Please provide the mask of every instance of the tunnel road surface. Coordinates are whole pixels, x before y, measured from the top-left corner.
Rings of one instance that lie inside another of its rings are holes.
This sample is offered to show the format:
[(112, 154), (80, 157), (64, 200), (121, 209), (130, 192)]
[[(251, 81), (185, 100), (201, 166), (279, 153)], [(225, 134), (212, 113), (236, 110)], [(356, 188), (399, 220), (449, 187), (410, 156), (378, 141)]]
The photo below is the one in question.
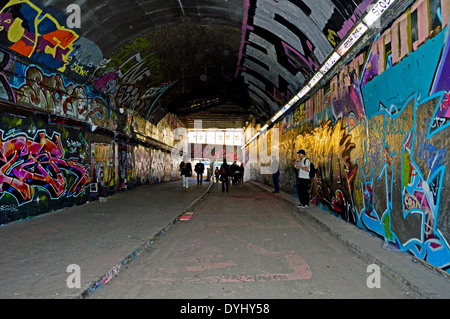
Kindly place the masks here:
[(222, 299), (259, 298), (263, 299), (340, 298), (409, 298), (408, 293), (381, 274), (378, 288), (369, 288), (367, 283), (377, 284), (371, 277), (373, 273), (368, 270), (369, 265), (337, 239), (331, 236), (326, 229), (294, 205), (252, 184), (246, 183), (231, 188), (229, 193), (223, 193), (218, 185), (213, 185), (211, 191), (195, 208), (185, 221), (181, 221), (131, 263), (116, 277), (88, 298), (99, 299), (105, 298), (194, 299)]

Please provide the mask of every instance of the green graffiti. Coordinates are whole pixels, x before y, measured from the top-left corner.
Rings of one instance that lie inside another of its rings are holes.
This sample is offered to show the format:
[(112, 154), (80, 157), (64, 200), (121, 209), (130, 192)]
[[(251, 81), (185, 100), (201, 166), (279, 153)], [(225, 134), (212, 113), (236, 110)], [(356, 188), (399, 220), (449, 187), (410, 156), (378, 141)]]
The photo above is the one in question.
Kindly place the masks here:
[(403, 187), (406, 187), (410, 182), (411, 177), (410, 170), (410, 160), (409, 155), (408, 153), (404, 153), (403, 156), (403, 172), (402, 170), (403, 178)]
[(386, 238), (387, 239), (391, 241), (393, 241), (394, 240), (393, 235), (391, 232), (390, 227), (390, 214), (386, 214), (383, 221)]

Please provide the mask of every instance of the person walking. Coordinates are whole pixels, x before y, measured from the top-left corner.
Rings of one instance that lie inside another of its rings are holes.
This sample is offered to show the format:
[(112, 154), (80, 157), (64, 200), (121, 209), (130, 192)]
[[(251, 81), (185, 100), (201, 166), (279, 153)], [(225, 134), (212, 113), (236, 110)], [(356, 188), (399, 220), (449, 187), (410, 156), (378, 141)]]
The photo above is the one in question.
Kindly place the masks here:
[(297, 191), (300, 204), (296, 206), (300, 208), (305, 208), (309, 206), (310, 179), (309, 173), (311, 161), (306, 157), (306, 151), (302, 149), (297, 152), (300, 158), (299, 161), (294, 161), (294, 165), (298, 170), (297, 187)]
[(179, 166), (179, 170), (181, 177), (182, 175), (182, 174), (185, 164), (184, 160), (182, 161), (181, 162)]
[(187, 191), (189, 188), (189, 177), (193, 176), (192, 175), (192, 167), (190, 162), (189, 161), (185, 161), (181, 173), (183, 181), (183, 191)]
[(244, 165), (242, 162), (239, 168), (239, 184), (243, 184), (244, 182), (244, 172), (245, 170)]
[(202, 162), (199, 162), (195, 165), (194, 169), (197, 174), (197, 185), (202, 185), (203, 174), (205, 169), (205, 167), (203, 163)]
[(215, 183), (219, 183), (219, 175), (220, 177), (219, 169), (220, 168), (216, 167), (214, 173), (215, 179), (214, 181)]
[(226, 192), (229, 192), (229, 167), (226, 161), (226, 159), (224, 159), (219, 171), (220, 175), (220, 178), (222, 182), (222, 192), (224, 192), (226, 186)]
[(239, 171), (239, 167), (236, 162), (235, 160), (232, 165), (229, 168), (229, 174), (231, 175), (232, 181), (232, 185), (236, 186), (237, 184)]
[(280, 173), (279, 168), (279, 161), (278, 161), (276, 156), (274, 155), (273, 154), (272, 159), (271, 170), (273, 183), (274, 185), (274, 189), (273, 193), (279, 193), (279, 177)]

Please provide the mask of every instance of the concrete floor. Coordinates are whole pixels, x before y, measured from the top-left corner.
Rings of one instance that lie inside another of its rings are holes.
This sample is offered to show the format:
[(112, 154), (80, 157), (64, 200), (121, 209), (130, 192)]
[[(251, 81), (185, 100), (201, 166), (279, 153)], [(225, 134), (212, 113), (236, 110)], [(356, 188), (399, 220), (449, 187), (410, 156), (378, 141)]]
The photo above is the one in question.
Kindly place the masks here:
[(247, 183), (231, 189), (228, 194), (215, 187), (193, 211), (194, 215), (190, 220), (180, 222), (160, 239), (153, 247), (143, 253), (118, 276), (90, 298), (168, 298), (173, 299), (238, 298), (277, 299), (322, 298), (408, 298), (408, 294), (386, 278), (381, 278), (381, 289), (369, 289), (366, 282), (369, 274), (367, 270), (368, 264), (339, 241), (330, 235), (328, 231), (303, 211), (252, 184)]
[[(0, 226), (0, 299), (56, 299), (89, 298), (95, 299), (116, 298), (247, 299), (251, 298), (276, 299), (389, 298), (448, 298), (450, 290), (448, 280), (420, 264), (411, 262), (411, 255), (383, 249), (379, 239), (315, 207), (303, 211), (295, 207), (298, 199), (287, 193), (272, 194), (269, 187), (253, 182), (231, 188), (229, 193), (222, 193), (220, 186), (206, 182), (199, 186), (192, 177), (189, 192), (183, 192), (180, 181), (142, 187), (108, 197), (106, 203), (92, 202), (82, 206), (68, 208), (32, 219)], [(382, 267), (380, 288), (369, 289), (367, 267), (375, 262)], [(80, 287), (68, 287), (72, 274), (68, 269), (68, 265), (78, 265), (80, 270)], [(194, 213), (188, 221), (179, 220), (187, 212)]]
[[(208, 183), (198, 187), (192, 178), (189, 192), (182, 192), (181, 181), (171, 182), (141, 187), (109, 197), (105, 203), (96, 201), (80, 206), (67, 208), (31, 219), (12, 223), (0, 227), (0, 273), (0, 298), (26, 299), (31, 298), (59, 299), (76, 298), (89, 289), (98, 281), (105, 279), (105, 274), (114, 274), (124, 262), (140, 253), (142, 246), (148, 246), (149, 241), (164, 228), (168, 229), (184, 210), (207, 191)], [(67, 280), (71, 273), (67, 271), (68, 265), (79, 265), (81, 272), (81, 288), (71, 288), (67, 287)]]

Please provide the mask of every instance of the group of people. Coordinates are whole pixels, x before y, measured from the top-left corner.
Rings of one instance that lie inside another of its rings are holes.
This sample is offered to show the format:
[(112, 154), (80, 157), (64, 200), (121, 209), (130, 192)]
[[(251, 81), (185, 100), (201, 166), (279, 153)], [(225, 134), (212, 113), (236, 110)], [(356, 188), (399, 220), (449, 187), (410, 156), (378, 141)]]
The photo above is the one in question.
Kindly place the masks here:
[[(299, 161), (293, 160), (294, 167), (298, 170), (297, 179), (297, 193), (300, 204), (296, 206), (300, 208), (305, 208), (309, 206), (310, 192), (310, 177), (311, 161), (306, 156), (306, 151), (302, 149), (297, 152), (299, 157)], [(222, 182), (222, 192), (229, 192), (229, 184), (231, 179), (232, 185), (238, 185), (243, 183), (244, 169), (243, 163), (239, 167), (235, 160), (232, 165), (228, 165), (225, 158), (219, 169), (216, 167), (214, 174), (216, 184), (220, 181)], [(183, 191), (189, 190), (189, 179), (192, 175), (192, 167), (190, 161), (182, 161), (179, 170), (181, 174), (183, 182)], [(275, 190), (272, 193), (279, 193), (279, 177), (280, 173), (279, 168), (279, 163), (276, 156), (272, 156), (271, 172)], [(195, 165), (195, 171), (197, 174), (197, 184), (202, 186), (203, 175), (205, 168), (203, 163), (200, 162)]]
[[(188, 161), (182, 161), (179, 167), (179, 171), (182, 177), (183, 182), (183, 186), (182, 190), (186, 192), (189, 188), (189, 179), (192, 175), (192, 166), (190, 162)], [(199, 162), (195, 165), (194, 170), (197, 174), (197, 185), (202, 185), (203, 180), (203, 176), (205, 169), (205, 165), (201, 162)]]
[(229, 184), (231, 179), (232, 185), (236, 186), (243, 183), (244, 170), (244, 166), (242, 163), (239, 167), (235, 161), (229, 166), (224, 158), (222, 165), (221, 163), (220, 169), (216, 167), (214, 174), (216, 183), (220, 181), (222, 182), (222, 192), (229, 191)]
[[(229, 184), (231, 179), (232, 185), (238, 185), (243, 183), (244, 169), (243, 163), (239, 167), (235, 160), (232, 165), (228, 165), (225, 158), (219, 169), (216, 167), (214, 174), (216, 184), (220, 181), (222, 182), (222, 192), (229, 191)], [(186, 160), (181, 162), (179, 169), (182, 179), (183, 191), (187, 191), (189, 188), (189, 178), (192, 177), (192, 166), (190, 162)], [(195, 165), (194, 170), (197, 174), (197, 185), (202, 185), (205, 168), (204, 164), (201, 162), (199, 162)]]

